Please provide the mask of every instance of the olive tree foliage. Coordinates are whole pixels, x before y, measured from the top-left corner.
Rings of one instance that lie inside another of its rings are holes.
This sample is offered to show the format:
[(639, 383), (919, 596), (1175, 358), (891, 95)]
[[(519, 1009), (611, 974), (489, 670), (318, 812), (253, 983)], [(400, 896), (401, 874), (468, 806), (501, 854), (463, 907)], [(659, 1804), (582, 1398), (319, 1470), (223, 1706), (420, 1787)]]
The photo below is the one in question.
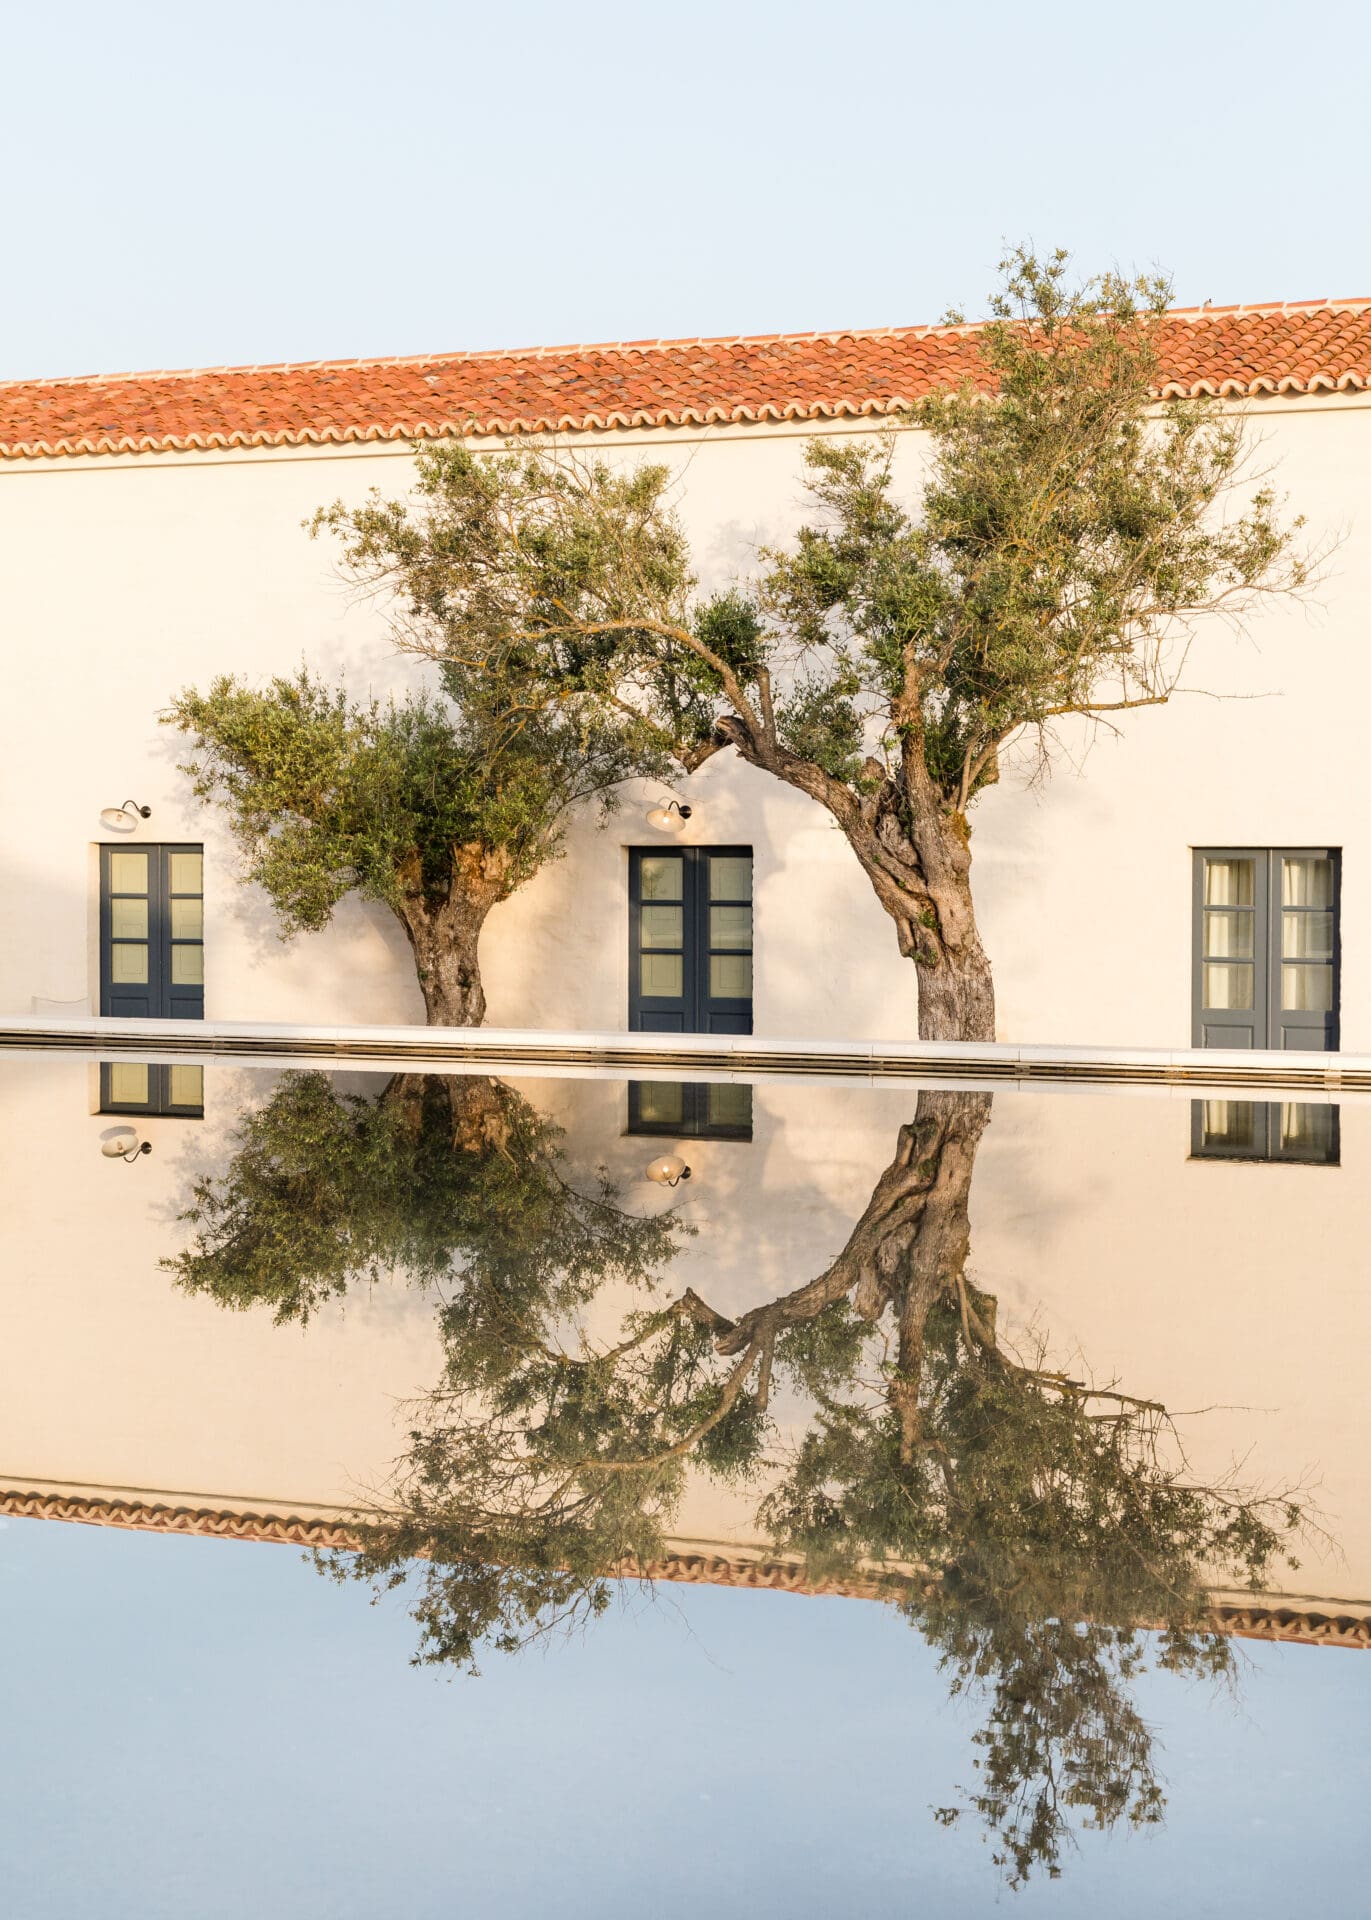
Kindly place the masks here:
[(179, 1219), (192, 1231), (185, 1249), (161, 1262), (181, 1289), (237, 1311), (269, 1307), (277, 1324), (302, 1323), (358, 1286), (404, 1283), (428, 1292), (466, 1331), (467, 1347), (498, 1369), (526, 1336), (524, 1329), (572, 1312), (608, 1285), (645, 1288), (672, 1257), (681, 1231), (673, 1216), (641, 1217), (622, 1208), (608, 1178), (599, 1175), (589, 1191), (569, 1179), (560, 1129), (512, 1088), (483, 1076), (397, 1074), (374, 1097), (343, 1093), (320, 1071), (284, 1073), (265, 1104), (244, 1114), (228, 1164), (199, 1175)]
[(658, 593), (668, 593), (685, 568), (684, 544), (674, 526), (648, 524), (663, 481), (656, 472), (619, 478), (601, 466), (577, 474), (578, 516), (567, 520), (557, 482), (538, 458), (477, 459), (458, 446), (419, 452), (416, 484), (409, 499), (321, 509), (311, 529), (337, 539), (343, 567), (360, 591), (379, 597), (399, 641), (441, 661), (441, 689), (389, 702), (356, 700), (305, 671), (258, 687), (228, 676), (178, 695), (164, 718), (194, 742), (188, 772), (200, 797), (224, 806), (245, 856), (246, 876), (268, 891), (285, 936), (326, 926), (341, 898), (354, 891), (391, 909), (408, 935), (431, 1023), (478, 1026), (486, 1013), (478, 944), (488, 913), (559, 853), (570, 811), (588, 801), (610, 811), (624, 778), (664, 770), (667, 750), (657, 732), (610, 698), (607, 639), (570, 634), (551, 649), (528, 646), (519, 636), (545, 623), (550, 592), (600, 604), (616, 593), (614, 543), (586, 533), (620, 530)]
[(662, 1558), (691, 1466), (725, 1482), (744, 1482), (759, 1466), (758, 1449), (766, 1428), (766, 1386), (738, 1391), (736, 1367), (721, 1374), (714, 1355), (714, 1317), (688, 1292), (678, 1300), (629, 1312), (613, 1344), (595, 1338), (589, 1314), (574, 1316), (496, 1357), (462, 1304), (443, 1318), (446, 1366), (441, 1386), (419, 1406), (406, 1459), (390, 1491), (391, 1510), (360, 1529), (356, 1550), (328, 1556), (335, 1577), (372, 1583), (381, 1592), (409, 1585), (421, 1637), (416, 1658), (422, 1664), (454, 1664), (475, 1673), (481, 1648), (510, 1652), (607, 1609), (616, 1578), (649, 1578)]
[[(505, 641), (537, 653), (550, 684), (638, 724), (687, 771), (724, 747), (821, 803), (844, 833), (917, 970), (921, 1034), (931, 1038), (994, 1039), (994, 996), (971, 895), (970, 812), (1013, 740), (1036, 737), (1046, 761), (1068, 716), (1099, 720), (1168, 701), (1181, 684), (1192, 638), (1213, 617), (1240, 621), (1263, 598), (1304, 591), (1316, 561), (1252, 460), (1243, 419), (1217, 401), (1155, 398), (1168, 290), (1164, 281), (1107, 276), (1073, 287), (1065, 257), (1017, 252), (1007, 260), (991, 321), (965, 336), (980, 360), (978, 376), (911, 407), (899, 425), (922, 428), (929, 458), (921, 484), (907, 495), (894, 470), (895, 437), (814, 439), (805, 454), (810, 513), (789, 545), (764, 553), (758, 577), (733, 592), (702, 600), (679, 557), (668, 476), (646, 465), (622, 481), (639, 492), (633, 517), (609, 504), (599, 465), (552, 443), (523, 453), (523, 470), (540, 473), (557, 535), (549, 550), (520, 550), (519, 606), (530, 616)], [(428, 620), (404, 641), (470, 677), (487, 669), (461, 618), (449, 630)], [(450, 513), (461, 518), (476, 468), (445, 469)], [(566, 548), (607, 559), (579, 576), (563, 563)]]
[(276, 678), (261, 688), (222, 676), (203, 693), (187, 689), (174, 700), (167, 719), (193, 738), (195, 756), (186, 767), (198, 796), (225, 807), (244, 855), (245, 877), (263, 887), (273, 902), (284, 937), (328, 926), (338, 902), (353, 891), (392, 910), (407, 935), (430, 1023), (471, 1027), (484, 1019), (486, 1004), (478, 945), (487, 914), (558, 854), (570, 808), (588, 799), (609, 807), (627, 767), (618, 743), (590, 724), (574, 737), (556, 727), (510, 732), (509, 715), (419, 692), (397, 701), (358, 702), (303, 670), (293, 679)]

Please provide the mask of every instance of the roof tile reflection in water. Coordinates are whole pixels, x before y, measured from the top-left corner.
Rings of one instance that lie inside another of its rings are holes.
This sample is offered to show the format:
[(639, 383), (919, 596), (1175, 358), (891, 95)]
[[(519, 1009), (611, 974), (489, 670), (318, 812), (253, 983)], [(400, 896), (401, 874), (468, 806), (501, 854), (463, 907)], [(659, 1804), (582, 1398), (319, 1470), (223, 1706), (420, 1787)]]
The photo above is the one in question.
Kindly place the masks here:
[[(1129, 1690), (1140, 1663), (1228, 1679), (1235, 1633), (1366, 1645), (1371, 1612), (1364, 1431), (1355, 1357), (1366, 1339), (1356, 1172), (1371, 1141), (1371, 1108), (1272, 1109), (1263, 1143), (1339, 1142), (1341, 1164), (1227, 1156), (1237, 1117), (1173, 1099), (769, 1085), (733, 1091), (714, 1137), (700, 1091), (642, 1097), (623, 1081), (206, 1070), (200, 1123), (161, 1113), (139, 1121), (154, 1151), (126, 1178), (103, 1159), (92, 1068), (62, 1059), (5, 1062), (0, 1090), (17, 1126), (3, 1268), (9, 1297), (0, 1458), (8, 1512), (322, 1546), (341, 1578), (408, 1581), (421, 1658), (461, 1666), (600, 1612), (625, 1574), (849, 1594), (901, 1607), (981, 1713), (981, 1774), (957, 1806), (982, 1820), (1011, 1881), (1056, 1868), (1074, 1823), (1154, 1822), (1164, 1805), (1155, 1748)], [(680, 1110), (694, 1178), (672, 1194), (644, 1178), (666, 1115)]]

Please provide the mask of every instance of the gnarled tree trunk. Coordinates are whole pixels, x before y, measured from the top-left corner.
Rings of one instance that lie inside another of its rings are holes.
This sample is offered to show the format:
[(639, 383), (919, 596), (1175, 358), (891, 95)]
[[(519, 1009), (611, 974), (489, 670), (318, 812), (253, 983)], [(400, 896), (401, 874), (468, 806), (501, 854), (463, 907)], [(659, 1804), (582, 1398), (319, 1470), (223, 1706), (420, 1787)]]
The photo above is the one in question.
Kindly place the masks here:
[(414, 952), (418, 981), (425, 1004), (428, 1025), (475, 1028), (485, 1021), (486, 1003), (479, 962), (479, 941), (489, 910), (509, 892), (510, 859), (506, 850), (461, 846), (455, 848), (452, 879), (446, 898), (436, 899), (416, 885), (406, 894), (399, 915)]
[(453, 912), (451, 900), (438, 913), (408, 916), (404, 922), (414, 951), (418, 981), (424, 999), (427, 1021), (429, 1025), (448, 1027), (476, 1027), (484, 1023), (486, 1003), (480, 972), (478, 950), (483, 914), (478, 918), (466, 912)]
[(985, 1093), (929, 1090), (919, 1093), (914, 1121), (901, 1128), (895, 1158), (883, 1173), (841, 1253), (824, 1272), (791, 1293), (753, 1309), (721, 1327), (716, 1348), (725, 1356), (741, 1352), (761, 1334), (767, 1336), (810, 1320), (839, 1299), (849, 1295), (856, 1312), (873, 1323), (892, 1305), (897, 1316), (899, 1348), (892, 1397), (908, 1430), (921, 1380), (924, 1327), (935, 1303), (955, 1296), (970, 1252), (969, 1202), (977, 1150), (991, 1113), (992, 1096)]
[(979, 935), (970, 883), (971, 857), (963, 818), (939, 812), (919, 825), (914, 841), (928, 898), (911, 923), (896, 918), (901, 949), (914, 959), (918, 982), (920, 1038), (944, 1041), (992, 1041), (996, 1038), (994, 990), (990, 964)]
[(900, 952), (916, 964), (920, 1038), (947, 1041), (994, 1041), (995, 1007), (990, 963), (980, 940), (971, 888), (969, 830), (965, 815), (949, 803), (926, 770), (920, 740), (910, 735), (897, 779), (876, 759), (866, 762), (866, 793), (779, 745), (773, 735), (758, 738), (736, 714), (716, 721), (714, 747), (733, 745), (745, 760), (814, 798), (829, 811), (851, 845), (882, 906), (895, 922)]
[(498, 1081), (484, 1075), (405, 1073), (396, 1074), (387, 1084), (381, 1102), (399, 1116), (406, 1133), (416, 1139), (428, 1126), (448, 1131), (454, 1152), (476, 1154), (491, 1152), (507, 1153), (513, 1131), (512, 1112), (518, 1097)]

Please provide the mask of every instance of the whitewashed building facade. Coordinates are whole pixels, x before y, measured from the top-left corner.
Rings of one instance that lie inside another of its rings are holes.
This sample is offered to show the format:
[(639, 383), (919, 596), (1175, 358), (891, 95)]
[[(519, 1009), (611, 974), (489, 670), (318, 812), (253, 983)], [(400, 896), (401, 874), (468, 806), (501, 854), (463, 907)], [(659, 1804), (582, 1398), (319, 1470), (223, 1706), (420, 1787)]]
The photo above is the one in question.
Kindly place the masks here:
[[(379, 610), (357, 604), (301, 523), (327, 500), (406, 491), (415, 441), (460, 433), (480, 447), (529, 431), (566, 433), (624, 459), (662, 459), (679, 472), (681, 508), (706, 586), (747, 575), (759, 542), (785, 540), (799, 520), (804, 438), (868, 432), (904, 401), (968, 371), (974, 344), (967, 329), (656, 344), (26, 383), (0, 387), (0, 587), (8, 668), (3, 716), (6, 837), (0, 880), (0, 1013), (99, 1012), (111, 969), (109, 894), (119, 890), (102, 849), (153, 848), (153, 883), (173, 892), (169, 850), (204, 848), (203, 878), (180, 862), (178, 984), (202, 988), (208, 1019), (416, 1023), (423, 1013), (404, 936), (385, 912), (348, 901), (327, 933), (281, 944), (266, 899), (241, 886), (222, 819), (196, 803), (176, 763), (184, 743), (157, 720), (173, 692), (224, 670), (259, 678), (307, 663), (359, 691), (401, 685), (417, 670), (392, 654)], [(1278, 485), (1318, 538), (1341, 542), (1316, 602), (1267, 608), (1238, 635), (1216, 624), (1193, 650), (1189, 692), (1109, 733), (1078, 729), (1048, 785), (1031, 790), (1014, 764), (974, 808), (975, 897), (995, 972), (1002, 1040), (1177, 1048), (1198, 1039), (1371, 1050), (1371, 883), (1366, 883), (1363, 714), (1371, 678), (1371, 303), (1178, 312), (1166, 333), (1166, 392), (1210, 392), (1247, 411)], [(615, 1030), (628, 1024), (630, 850), (673, 844), (645, 821), (651, 805), (673, 795), (693, 809), (678, 845), (751, 850), (755, 902), (751, 1021), (761, 1037), (908, 1040), (917, 1036), (914, 974), (845, 843), (821, 808), (724, 754), (675, 788), (632, 787), (608, 829), (576, 826), (564, 857), (490, 917), (481, 949), (491, 1026)], [(1215, 994), (1258, 1008), (1245, 1033), (1196, 1032), (1195, 852), (1206, 848), (1248, 863), (1222, 872), (1256, 970), (1216, 981)], [(1280, 980), (1327, 1020), (1284, 1028)], [(918, 480), (920, 435), (901, 432), (898, 461), (912, 492)], [(149, 810), (109, 829), (100, 815), (128, 799)], [(1297, 927), (1281, 907), (1313, 911)]]

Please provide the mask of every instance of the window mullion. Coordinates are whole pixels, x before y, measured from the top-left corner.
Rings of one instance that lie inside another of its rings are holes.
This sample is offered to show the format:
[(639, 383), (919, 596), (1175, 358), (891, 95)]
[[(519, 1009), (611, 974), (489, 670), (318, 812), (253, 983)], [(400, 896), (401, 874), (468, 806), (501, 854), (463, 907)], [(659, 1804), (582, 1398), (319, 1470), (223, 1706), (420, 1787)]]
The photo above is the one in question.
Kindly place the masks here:
[(1258, 864), (1260, 892), (1256, 930), (1264, 935), (1263, 939), (1254, 939), (1252, 946), (1262, 954), (1262, 968), (1265, 978), (1260, 981), (1261, 996), (1256, 996), (1256, 1004), (1262, 1008), (1263, 1031), (1256, 1036), (1257, 1046), (1275, 1046), (1281, 1032), (1281, 920), (1281, 851), (1272, 848)]
[(705, 893), (707, 861), (698, 848), (686, 848), (689, 902), (684, 941), (688, 947), (690, 1031), (700, 1032), (706, 1029), (707, 998), (706, 985), (708, 977)]

